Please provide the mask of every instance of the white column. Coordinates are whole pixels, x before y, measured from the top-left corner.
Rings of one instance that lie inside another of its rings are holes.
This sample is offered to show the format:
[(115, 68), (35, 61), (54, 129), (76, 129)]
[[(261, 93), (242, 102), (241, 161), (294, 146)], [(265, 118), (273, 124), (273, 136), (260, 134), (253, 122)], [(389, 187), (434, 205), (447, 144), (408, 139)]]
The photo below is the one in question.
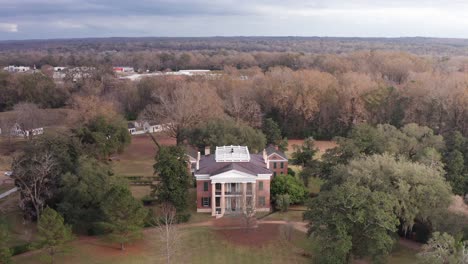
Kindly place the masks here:
[(212, 216), (215, 216), (216, 214), (216, 206), (215, 191), (215, 187), (216, 189), (215, 183), (212, 183), (211, 185), (212, 190), (211, 195), (211, 202)]
[(247, 188), (247, 183), (243, 182), (245, 183), (242, 183), (242, 189), (243, 187), (242, 196), (242, 208), (243, 206), (242, 210), (244, 211), (244, 213), (246, 212), (247, 204), (246, 196)]
[(220, 201), (221, 211), (221, 215), (224, 215), (225, 211), (225, 183), (221, 183), (221, 196)]
[(252, 206), (255, 211), (256, 208), (256, 193), (257, 191), (256, 186), (256, 182), (255, 182), (253, 183), (252, 184)]

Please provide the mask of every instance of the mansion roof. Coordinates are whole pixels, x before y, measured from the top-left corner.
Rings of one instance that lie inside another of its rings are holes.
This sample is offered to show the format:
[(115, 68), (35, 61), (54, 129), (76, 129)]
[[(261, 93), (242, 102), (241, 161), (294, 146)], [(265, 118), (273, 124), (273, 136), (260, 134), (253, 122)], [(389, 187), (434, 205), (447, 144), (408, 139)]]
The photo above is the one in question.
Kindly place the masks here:
[(240, 162), (239, 160), (234, 162), (230, 161), (222, 162), (224, 161), (217, 161), (215, 155), (202, 156), (200, 160), (199, 170), (195, 172), (195, 174), (210, 175), (216, 175), (228, 171), (235, 170), (246, 173), (251, 175), (266, 174), (271, 174), (272, 172), (267, 168), (263, 158), (261, 154), (249, 154), (249, 161)]

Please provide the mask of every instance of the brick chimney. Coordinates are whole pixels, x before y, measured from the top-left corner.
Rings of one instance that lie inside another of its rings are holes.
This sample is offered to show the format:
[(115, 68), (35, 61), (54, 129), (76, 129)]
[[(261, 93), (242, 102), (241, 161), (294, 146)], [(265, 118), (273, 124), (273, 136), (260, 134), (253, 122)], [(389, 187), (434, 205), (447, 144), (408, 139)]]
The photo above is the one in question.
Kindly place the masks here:
[(201, 155), (200, 152), (197, 152), (197, 156), (196, 167), (196, 171), (200, 170), (199, 169)]
[(269, 162), (267, 153), (265, 148), (263, 151), (263, 158), (266, 165), (267, 169), (269, 169)]

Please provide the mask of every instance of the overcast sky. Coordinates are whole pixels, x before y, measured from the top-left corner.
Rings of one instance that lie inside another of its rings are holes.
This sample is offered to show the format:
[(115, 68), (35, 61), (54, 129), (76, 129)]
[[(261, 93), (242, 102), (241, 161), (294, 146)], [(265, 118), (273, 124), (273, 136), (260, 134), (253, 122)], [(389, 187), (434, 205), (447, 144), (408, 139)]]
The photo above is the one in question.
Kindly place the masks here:
[(434, 0), (430, 1), (416, 0), (249, 0), (27, 0), (0, 0), (0, 40), (15, 39), (101, 37), (120, 36), (288, 36), (396, 37), (405, 36), (420, 36), (468, 38), (468, 0)]

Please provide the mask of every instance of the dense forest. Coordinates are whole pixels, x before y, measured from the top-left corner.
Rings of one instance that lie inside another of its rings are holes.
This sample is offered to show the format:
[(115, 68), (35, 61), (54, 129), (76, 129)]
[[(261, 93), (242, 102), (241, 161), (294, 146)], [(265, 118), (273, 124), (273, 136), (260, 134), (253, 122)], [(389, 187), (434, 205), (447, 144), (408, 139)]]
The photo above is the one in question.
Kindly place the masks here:
[[(19, 54), (12, 52), (0, 53), (0, 64), (11, 64), (36, 65), (44, 74), (0, 74), (0, 111), (11, 110), (15, 104), (24, 101), (35, 103), (44, 108), (53, 108), (76, 105), (78, 98), (94, 96), (112, 105), (128, 119), (141, 118), (162, 100), (171, 99), (173, 93), (180, 89), (193, 98), (200, 96), (199, 91), (204, 91), (200, 102), (212, 101), (211, 106), (217, 106), (210, 114), (225, 114), (256, 127), (260, 127), (262, 117), (270, 117), (279, 123), (285, 136), (327, 138), (346, 134), (352, 125), (364, 122), (372, 124), (388, 123), (398, 127), (412, 122), (431, 127), (438, 133), (445, 134), (456, 130), (468, 135), (468, 94), (467, 90), (468, 70), (468, 58), (461, 56), (447, 57), (420, 55), (398, 51), (365, 50), (338, 54), (328, 54), (258, 51), (247, 52), (224, 49), (208, 51), (178, 51), (176, 43), (175, 51), (125, 51), (100, 52), (80, 46), (66, 46), (61, 49), (23, 51)], [(128, 65), (142, 71), (192, 69), (196, 68), (221, 70), (223, 74), (207, 77), (162, 77), (146, 78), (139, 82), (117, 79), (111, 69), (113, 65)], [(92, 71), (78, 80), (66, 77), (61, 83), (53, 82), (47, 66), (95, 66)], [(159, 116), (156, 121), (164, 122), (167, 117)], [(208, 115), (205, 110), (200, 117)]]
[[(154, 175), (162, 181), (152, 186), (152, 199), (173, 205), (177, 211), (177, 223), (189, 220), (187, 198), (189, 184), (184, 144), (200, 148), (234, 144), (248, 146), (252, 152), (262, 151), (268, 143), (285, 150), (288, 138), (305, 139), (303, 146), (295, 146), (289, 161), (300, 169), (274, 178), (271, 197), (277, 209), (286, 210), (290, 203), (307, 205), (303, 219), (310, 221), (308, 237), (318, 240), (317, 263), (349, 263), (355, 258), (369, 258), (380, 264), (396, 245), (397, 235), (426, 243), (424, 252), (436, 252), (429, 247), (447, 237), (453, 241), (446, 250), (449, 257), (466, 260), (468, 232), (465, 217), (447, 209), (456, 194), (466, 198), (468, 188), (468, 40), (409, 38), (397, 39), (281, 38), (133, 38), (14, 41), (0, 42), (0, 65), (36, 66), (38, 70), (22, 73), (0, 72), (0, 128), (5, 132), (17, 123), (25, 132), (40, 127), (61, 127), (58, 132), (28, 138), (23, 151), (12, 162), (12, 172), (22, 192), (21, 207), (30, 220), (40, 220), (52, 208), (78, 233), (117, 235), (123, 251), (127, 233), (152, 224), (144, 215), (149, 215), (121, 182), (112, 180), (112, 156), (124, 150), (132, 141), (125, 121), (138, 120), (164, 125), (166, 132), (177, 141), (177, 146), (162, 146), (151, 136), (159, 152), (155, 154)], [(140, 73), (189, 69), (210, 69), (211, 73), (189, 76), (160, 74), (135, 80), (124, 79), (112, 70), (112, 66), (130, 66)], [(317, 158), (314, 139), (334, 139), (338, 145)], [(69, 72), (60, 78), (54, 77), (53, 66), (77, 67), (80, 73)], [(320, 191), (309, 195), (307, 188), (311, 179), (323, 181)], [(124, 212), (133, 211), (122, 223), (114, 213), (114, 207)], [(24, 191), (31, 185), (46, 187), (32, 195)], [(96, 224), (104, 221), (106, 229), (100, 230)]]

